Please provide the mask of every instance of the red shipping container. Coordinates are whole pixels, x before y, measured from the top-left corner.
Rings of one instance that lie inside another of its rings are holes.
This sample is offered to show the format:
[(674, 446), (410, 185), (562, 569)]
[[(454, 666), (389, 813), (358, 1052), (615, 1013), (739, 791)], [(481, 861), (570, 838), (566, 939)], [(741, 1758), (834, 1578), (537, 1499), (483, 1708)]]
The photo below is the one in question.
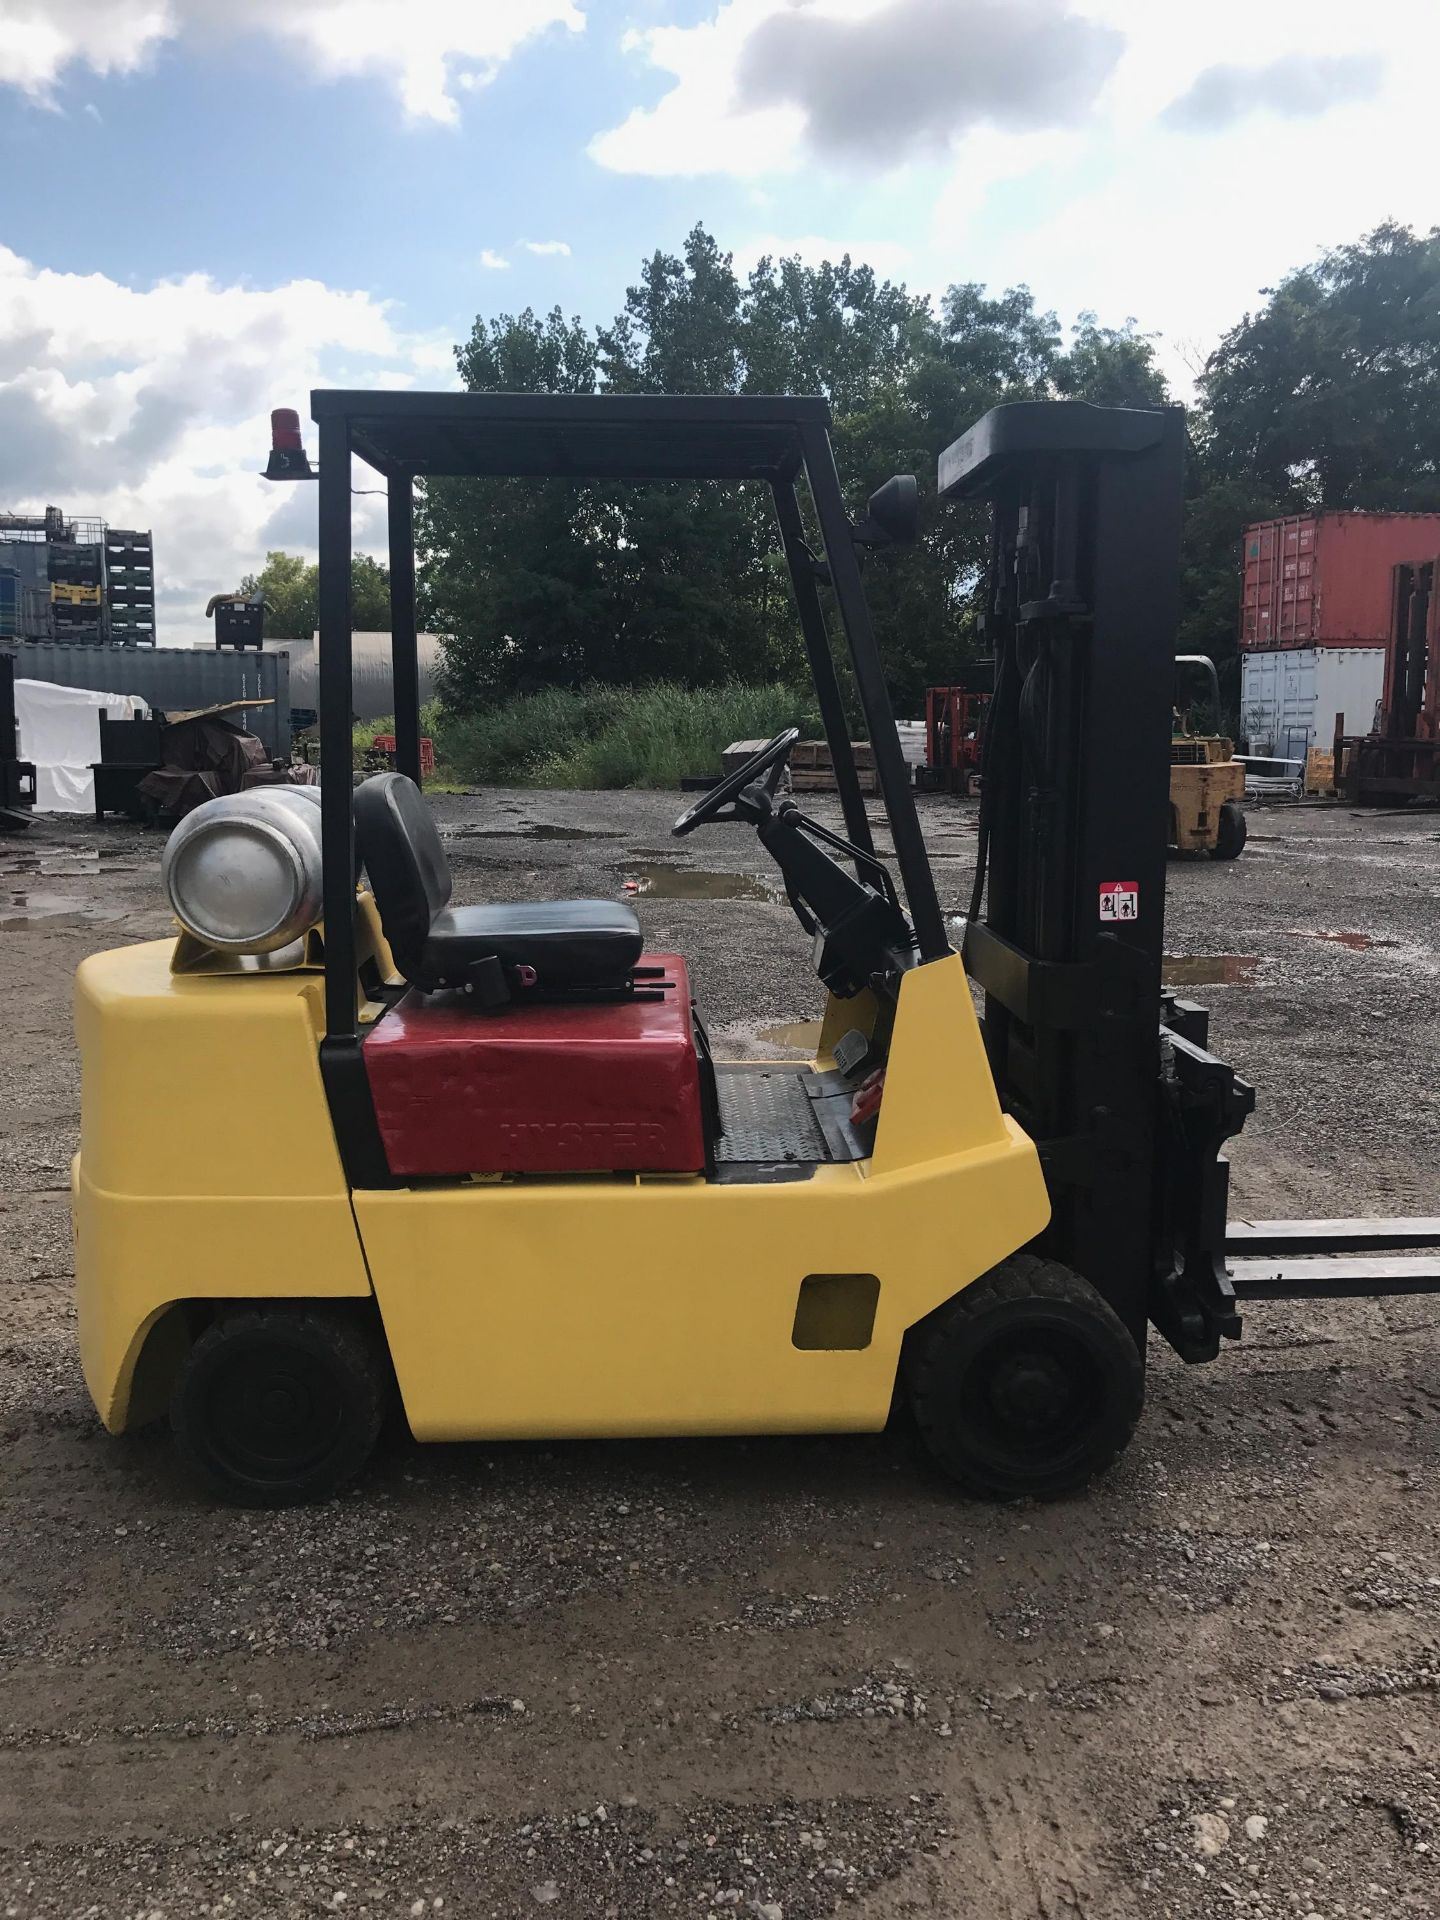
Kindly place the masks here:
[(1245, 651), (1382, 644), (1389, 638), (1393, 568), (1397, 563), (1423, 561), (1440, 551), (1440, 514), (1332, 512), (1252, 523), (1244, 531), (1241, 567), (1240, 646)]

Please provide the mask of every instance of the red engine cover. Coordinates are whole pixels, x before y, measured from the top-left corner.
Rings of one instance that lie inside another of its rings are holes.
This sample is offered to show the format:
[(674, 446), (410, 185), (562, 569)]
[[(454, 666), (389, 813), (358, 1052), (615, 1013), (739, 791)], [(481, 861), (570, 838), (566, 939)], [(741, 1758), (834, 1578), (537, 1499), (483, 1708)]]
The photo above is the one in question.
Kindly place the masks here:
[(362, 1051), (389, 1167), (396, 1176), (430, 1176), (488, 1172), (703, 1171), (705, 1157), (699, 1075), (686, 968), (678, 955), (645, 955), (640, 965), (664, 969), (663, 999), (591, 1003), (513, 1004), (494, 1013), (481, 1012), (458, 992), (425, 995), (411, 990), (369, 1031)]

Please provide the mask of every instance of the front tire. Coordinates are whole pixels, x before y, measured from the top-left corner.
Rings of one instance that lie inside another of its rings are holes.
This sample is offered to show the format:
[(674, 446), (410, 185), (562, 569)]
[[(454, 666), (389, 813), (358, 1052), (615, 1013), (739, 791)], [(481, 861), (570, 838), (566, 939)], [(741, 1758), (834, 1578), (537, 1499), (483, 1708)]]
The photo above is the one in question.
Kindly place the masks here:
[(1231, 860), (1237, 858), (1244, 848), (1247, 838), (1247, 824), (1245, 814), (1240, 804), (1232, 801), (1222, 803), (1219, 812), (1216, 842), (1213, 852), (1216, 859)]
[(329, 1499), (359, 1471), (370, 1456), (384, 1417), (390, 1382), (381, 1344), (375, 1333), (352, 1311), (323, 1307), (259, 1306), (233, 1310), (216, 1319), (197, 1339), (183, 1363), (172, 1395), (171, 1422), (177, 1448), (187, 1468), (209, 1491), (228, 1503), (253, 1507), (278, 1507)]
[(1057, 1263), (1019, 1254), (976, 1281), (913, 1332), (909, 1368), (910, 1401), (921, 1436), (938, 1466), (969, 1492), (987, 1500), (1052, 1499), (1076, 1491), (1113, 1462), (1129, 1442), (1143, 1406), (1145, 1365), (1127, 1328), (1089, 1282)]

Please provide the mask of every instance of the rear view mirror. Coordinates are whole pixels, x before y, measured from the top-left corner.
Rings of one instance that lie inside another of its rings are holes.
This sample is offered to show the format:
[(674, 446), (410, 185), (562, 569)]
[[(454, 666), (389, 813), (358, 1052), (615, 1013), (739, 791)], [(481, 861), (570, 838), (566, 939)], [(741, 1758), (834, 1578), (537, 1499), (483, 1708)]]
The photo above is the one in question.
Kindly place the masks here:
[(890, 545), (907, 546), (915, 544), (919, 533), (919, 511), (918, 484), (915, 474), (896, 474), (873, 493), (867, 503), (867, 517), (854, 528), (856, 542), (867, 547), (878, 547)]

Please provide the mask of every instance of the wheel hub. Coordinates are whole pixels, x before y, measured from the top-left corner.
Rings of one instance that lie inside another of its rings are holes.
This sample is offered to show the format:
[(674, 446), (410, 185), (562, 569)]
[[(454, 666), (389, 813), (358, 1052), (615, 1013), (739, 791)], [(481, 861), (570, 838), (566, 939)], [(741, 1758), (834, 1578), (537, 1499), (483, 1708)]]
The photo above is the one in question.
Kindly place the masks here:
[(264, 1477), (296, 1471), (323, 1457), (335, 1439), (344, 1418), (340, 1398), (321, 1366), (302, 1354), (239, 1356), (218, 1380), (209, 1415), (210, 1444), (223, 1460), (247, 1473)]
[(289, 1380), (276, 1380), (265, 1385), (260, 1392), (257, 1410), (259, 1419), (272, 1435), (280, 1436), (294, 1432), (302, 1425), (306, 1416), (307, 1398), (294, 1382)]
[(1062, 1423), (1072, 1400), (1072, 1388), (1055, 1356), (1038, 1352), (1022, 1352), (1008, 1357), (998, 1365), (992, 1378), (990, 1398), (993, 1411), (1005, 1424), (1032, 1434)]

